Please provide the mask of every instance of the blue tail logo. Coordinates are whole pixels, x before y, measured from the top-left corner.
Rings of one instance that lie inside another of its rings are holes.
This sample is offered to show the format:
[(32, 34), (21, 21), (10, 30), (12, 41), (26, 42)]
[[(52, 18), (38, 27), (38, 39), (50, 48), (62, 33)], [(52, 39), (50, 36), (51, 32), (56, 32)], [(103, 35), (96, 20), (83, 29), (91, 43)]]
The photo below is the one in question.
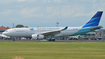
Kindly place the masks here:
[(35, 29), (33, 28), (29, 29), (32, 31)]
[(86, 24), (81, 28), (90, 27), (98, 26), (102, 15), (103, 11), (98, 11)]

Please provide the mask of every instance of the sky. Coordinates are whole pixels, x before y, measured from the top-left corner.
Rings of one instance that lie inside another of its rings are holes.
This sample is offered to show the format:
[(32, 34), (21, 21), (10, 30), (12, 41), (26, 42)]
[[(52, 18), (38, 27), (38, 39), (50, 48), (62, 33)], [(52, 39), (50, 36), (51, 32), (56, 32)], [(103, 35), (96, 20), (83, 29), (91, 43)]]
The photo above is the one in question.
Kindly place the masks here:
[[(56, 22), (59, 22), (59, 25), (57, 26), (62, 27), (68, 26), (71, 27), (76, 27), (83, 26), (87, 21), (91, 19), (94, 14), (98, 11), (105, 11), (105, 0), (0, 0), (0, 26), (2, 26), (2, 25), (6, 27), (9, 26), (9, 27), (13, 27), (13, 22), (15, 26), (19, 24), (21, 24), (25, 26), (32, 27), (38, 27), (36, 26), (43, 27), (56, 27)], [(100, 25), (104, 27), (105, 27), (105, 23), (104, 25), (105, 19), (105, 13), (103, 13), (99, 26)]]

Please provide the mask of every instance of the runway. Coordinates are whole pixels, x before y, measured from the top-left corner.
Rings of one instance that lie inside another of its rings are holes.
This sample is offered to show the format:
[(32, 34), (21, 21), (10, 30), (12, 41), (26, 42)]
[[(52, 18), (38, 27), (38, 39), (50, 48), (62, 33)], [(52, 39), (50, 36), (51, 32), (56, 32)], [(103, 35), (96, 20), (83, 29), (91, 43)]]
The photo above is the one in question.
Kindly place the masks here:
[(0, 40), (0, 42), (105, 42), (105, 40), (57, 40), (53, 41), (41, 40), (14, 40), (16, 41), (10, 40)]

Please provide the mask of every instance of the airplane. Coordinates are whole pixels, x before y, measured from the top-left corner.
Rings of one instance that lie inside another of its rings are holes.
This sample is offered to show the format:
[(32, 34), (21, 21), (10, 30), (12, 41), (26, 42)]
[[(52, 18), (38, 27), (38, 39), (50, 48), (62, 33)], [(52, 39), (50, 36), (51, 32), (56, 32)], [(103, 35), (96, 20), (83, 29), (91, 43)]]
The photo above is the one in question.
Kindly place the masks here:
[(81, 27), (67, 27), (69, 26), (63, 27), (42, 27), (28, 28), (12, 28), (7, 30), (2, 33), (2, 35), (12, 37), (31, 37), (33, 39), (41, 39), (50, 38), (49, 41), (55, 41), (55, 39), (53, 39), (54, 37), (65, 36), (72, 36), (84, 34), (92, 31), (96, 31), (95, 30), (103, 28), (102, 26), (98, 26), (102, 15), (103, 11), (97, 11), (97, 12), (86, 24)]

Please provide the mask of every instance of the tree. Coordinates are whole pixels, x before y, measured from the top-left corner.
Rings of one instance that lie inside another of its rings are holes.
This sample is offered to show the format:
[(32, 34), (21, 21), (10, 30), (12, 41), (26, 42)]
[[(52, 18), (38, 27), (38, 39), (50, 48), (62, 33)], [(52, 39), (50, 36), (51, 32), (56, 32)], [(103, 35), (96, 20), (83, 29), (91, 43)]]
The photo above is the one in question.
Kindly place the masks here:
[(23, 25), (19, 24), (15, 26), (17, 27), (15, 28), (19, 28), (24, 27)]

